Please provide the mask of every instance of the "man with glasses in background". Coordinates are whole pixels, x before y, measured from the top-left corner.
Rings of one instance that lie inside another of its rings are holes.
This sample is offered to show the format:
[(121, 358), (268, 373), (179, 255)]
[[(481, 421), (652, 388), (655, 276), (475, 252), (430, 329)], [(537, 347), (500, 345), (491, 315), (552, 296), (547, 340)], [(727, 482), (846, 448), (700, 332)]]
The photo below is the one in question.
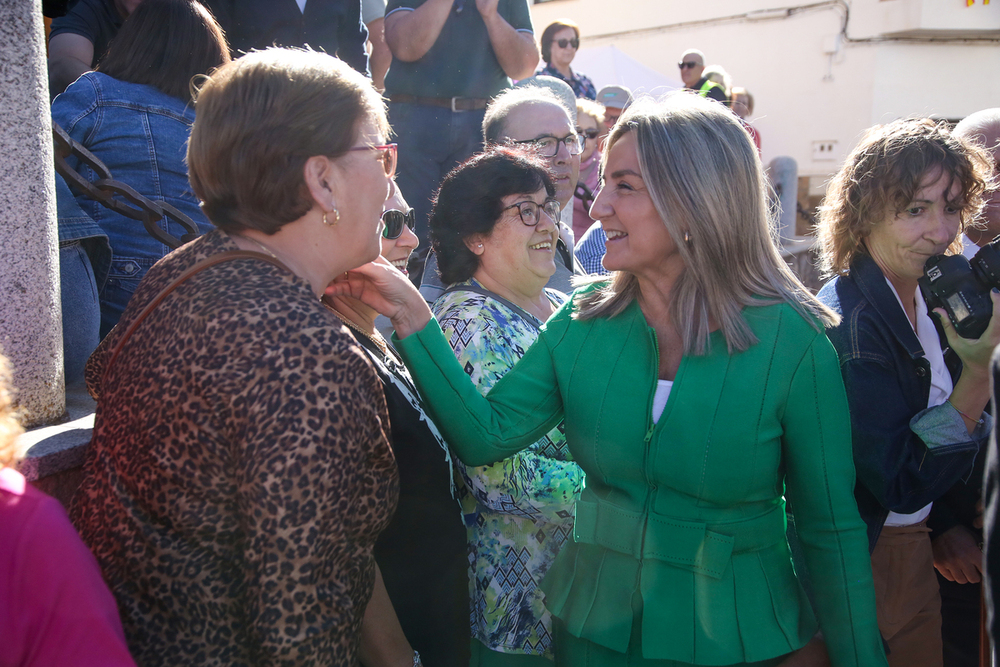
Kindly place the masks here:
[(682, 81), (686, 88), (697, 92), (700, 96), (718, 101), (724, 104), (728, 102), (725, 89), (718, 84), (703, 76), (705, 68), (704, 54), (700, 50), (690, 49), (683, 53), (678, 64)]
[[(554, 93), (547, 89), (531, 86), (525, 86), (508, 90), (493, 100), (486, 111), (483, 123), (483, 136), (486, 144), (518, 144), (534, 146), (550, 165), (556, 190), (555, 198), (562, 210), (570, 207), (579, 174), (583, 137), (577, 133), (569, 111)], [(571, 277), (584, 273), (575, 262), (572, 251), (572, 230), (560, 221), (560, 238), (557, 243), (556, 271), (546, 286), (568, 294), (572, 292)], [(427, 259), (419, 291), (429, 303), (433, 303), (445, 288), (437, 272), (437, 262), (431, 253)]]

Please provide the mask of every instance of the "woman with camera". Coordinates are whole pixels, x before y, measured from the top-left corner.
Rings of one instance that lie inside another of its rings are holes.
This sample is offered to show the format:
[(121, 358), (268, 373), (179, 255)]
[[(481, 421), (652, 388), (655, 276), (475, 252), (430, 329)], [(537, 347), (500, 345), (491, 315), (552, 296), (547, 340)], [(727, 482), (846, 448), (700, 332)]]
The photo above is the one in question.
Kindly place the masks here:
[(983, 412), (989, 400), (988, 362), (1000, 336), (997, 313), (1000, 296), (992, 293), (993, 317), (984, 334), (975, 340), (961, 338), (942, 308), (929, 311), (917, 287), (927, 260), (934, 255), (961, 253), (960, 233), (979, 213), (989, 181), (990, 164), (985, 154), (929, 120), (903, 120), (870, 129), (831, 184), (819, 223), (823, 269), (833, 277), (818, 297), (843, 318), (827, 332), (838, 352), (850, 406), (854, 454), (858, 482), (855, 493), (862, 518), (867, 522), (876, 594), (879, 627), (890, 648), (889, 661), (894, 666), (942, 665), (940, 598), (926, 522), (933, 503), (956, 482), (967, 477), (977, 453), (988, 434), (990, 417)]

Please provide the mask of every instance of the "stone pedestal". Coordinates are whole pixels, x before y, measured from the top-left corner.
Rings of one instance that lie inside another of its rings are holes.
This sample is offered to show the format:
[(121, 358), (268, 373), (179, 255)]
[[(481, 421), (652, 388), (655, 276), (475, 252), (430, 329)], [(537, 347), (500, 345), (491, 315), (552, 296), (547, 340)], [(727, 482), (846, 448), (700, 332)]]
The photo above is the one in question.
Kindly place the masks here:
[(35, 0), (0, 0), (0, 111), (0, 243), (0, 348), (11, 361), (23, 425), (29, 427), (59, 420), (65, 415), (57, 232), (50, 113), (41, 4)]
[(797, 164), (793, 158), (785, 156), (773, 158), (770, 163), (768, 171), (770, 180), (778, 196), (779, 208), (779, 236), (783, 239), (793, 239), (796, 235), (797, 195)]

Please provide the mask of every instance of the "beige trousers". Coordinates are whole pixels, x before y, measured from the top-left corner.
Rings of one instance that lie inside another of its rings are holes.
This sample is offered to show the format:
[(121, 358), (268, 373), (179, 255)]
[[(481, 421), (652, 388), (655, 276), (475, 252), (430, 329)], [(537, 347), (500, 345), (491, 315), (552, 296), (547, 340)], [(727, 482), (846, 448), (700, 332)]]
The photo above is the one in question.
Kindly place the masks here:
[(871, 557), (879, 628), (890, 649), (888, 659), (890, 667), (943, 667), (943, 647), (941, 629), (941, 600), (934, 568), (928, 527), (922, 522), (911, 526), (883, 528)]

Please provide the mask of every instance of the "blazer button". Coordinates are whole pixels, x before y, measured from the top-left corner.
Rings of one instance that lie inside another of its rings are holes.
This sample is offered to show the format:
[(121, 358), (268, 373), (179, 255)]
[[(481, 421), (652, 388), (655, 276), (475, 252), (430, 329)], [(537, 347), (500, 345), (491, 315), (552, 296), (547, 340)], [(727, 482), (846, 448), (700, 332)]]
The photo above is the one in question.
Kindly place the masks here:
[(926, 374), (926, 370), (923, 366), (919, 366), (916, 368), (916, 372), (919, 377), (924, 377)]

